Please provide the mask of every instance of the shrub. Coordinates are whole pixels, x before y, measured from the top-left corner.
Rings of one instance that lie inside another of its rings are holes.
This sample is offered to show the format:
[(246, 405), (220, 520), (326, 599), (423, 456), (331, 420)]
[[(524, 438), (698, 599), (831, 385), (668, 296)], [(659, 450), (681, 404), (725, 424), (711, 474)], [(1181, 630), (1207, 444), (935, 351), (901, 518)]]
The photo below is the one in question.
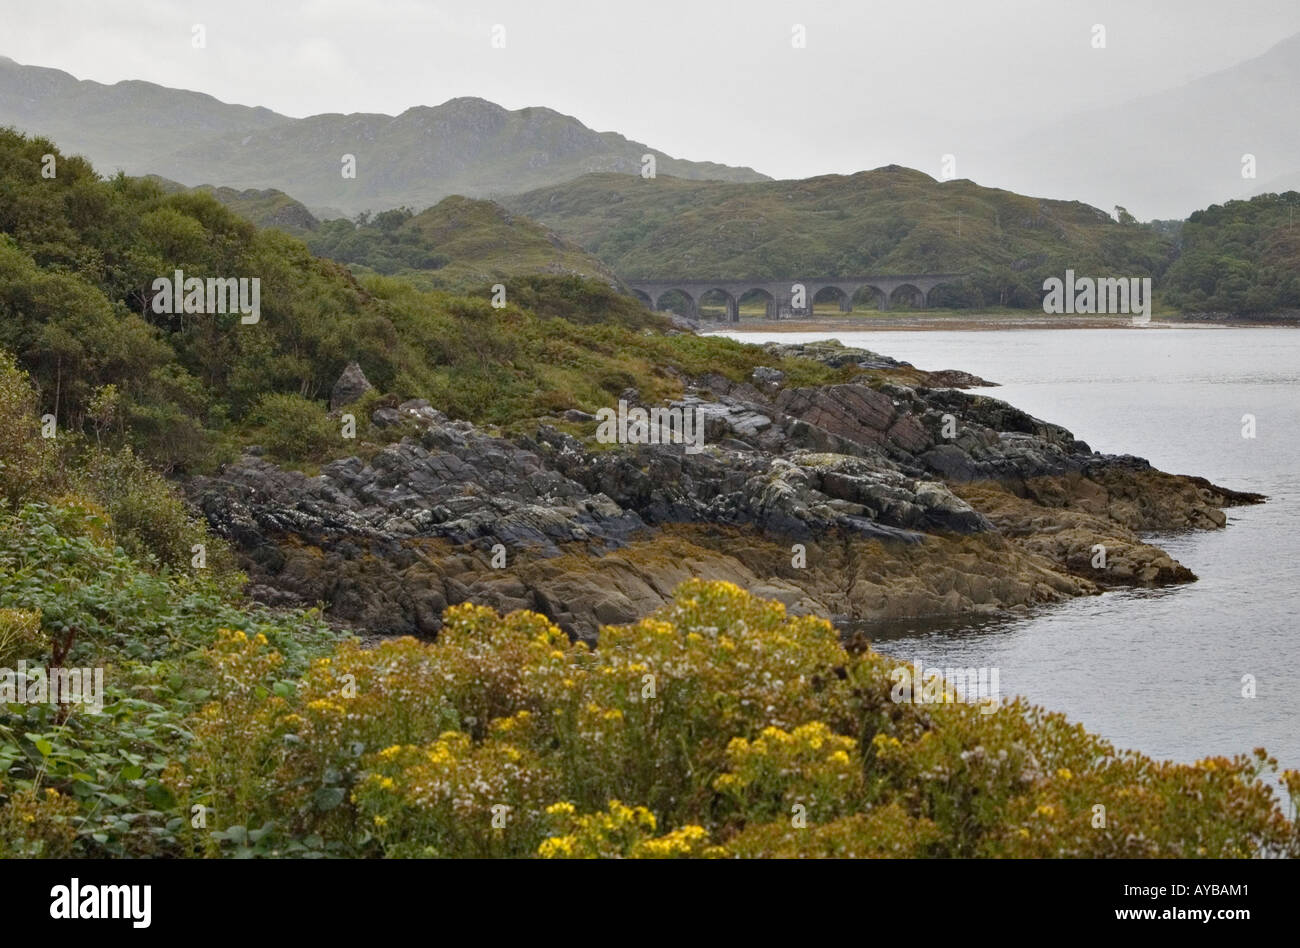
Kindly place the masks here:
[[(714, 856), (1281, 855), (1298, 853), (1296, 830), (1259, 776), (1277, 765), (1270, 758), (1213, 759), (1194, 766), (1166, 764), (1115, 748), (1064, 719), (1015, 700), (992, 711), (962, 704), (919, 705), (890, 701), (892, 661), (870, 650), (850, 655), (825, 620), (794, 616), (727, 583), (688, 581), (660, 613), (632, 625), (604, 628), (597, 650), (570, 641), (544, 617), (521, 611), (505, 617), (469, 603), (450, 608), (436, 644), (404, 639), (365, 649), (350, 643), (319, 659), (296, 681), (285, 675), (269, 642), (234, 632), (209, 649), (211, 703), (187, 725), (194, 738), (187, 763), (168, 778), (179, 800), (208, 800), (242, 834), (247, 826), (275, 827), (285, 851), (308, 840), (330, 852), (400, 856)], [(1300, 774), (1286, 773), (1282, 782), (1295, 793)], [(1107, 821), (1094, 821), (1098, 803), (1107, 806)]]
[(322, 404), (297, 395), (287, 394), (266, 394), (259, 399), (250, 416), (257, 429), (257, 436), (271, 457), (285, 462), (318, 460), (325, 456), (329, 450), (342, 444), (339, 426), (330, 420)]
[(424, 747), (392, 745), (369, 759), (369, 772), (353, 796), (358, 808), (387, 855), (475, 857), (532, 855), (544, 832), (543, 806), (553, 791), (549, 770), (531, 753), (501, 741), (475, 742), (464, 732), (450, 731)]
[(19, 660), (40, 661), (49, 646), (48, 639), (42, 631), (40, 611), (17, 609), (0, 608), (0, 667), (11, 667)]
[(10, 504), (15, 505), (41, 496), (56, 486), (57, 465), (53, 441), (42, 437), (37, 407), (37, 396), (26, 374), (21, 371), (8, 353), (0, 351), (0, 496)]
[(726, 854), (742, 858), (893, 858), (926, 856), (943, 835), (929, 820), (912, 817), (898, 803), (875, 807), (866, 813), (856, 813), (821, 824), (813, 823), (798, 828), (790, 818), (750, 825), (726, 843)]
[(5, 804), (0, 807), (0, 854), (16, 857), (65, 858), (71, 854), (77, 831), (76, 819), (80, 809), (76, 800), (48, 787), (41, 790), (33, 788), (19, 790), (11, 794)]
[(203, 545), (205, 566), (215, 578), (227, 577), (235, 571), (234, 554), (225, 542), (209, 533), (205, 523), (191, 514), (175, 487), (150, 467), (127, 446), (116, 453), (94, 452), (88, 460), (81, 480), (83, 490), (102, 504), (110, 516), (116, 541), (131, 555), (142, 557), (153, 556), (162, 564), (172, 568), (190, 570), (196, 545)]
[(859, 809), (864, 803), (862, 791), (862, 767), (856, 739), (835, 734), (822, 722), (813, 722), (787, 731), (774, 727), (765, 728), (759, 737), (751, 741), (741, 737), (734, 738), (727, 747), (728, 772), (714, 780), (714, 788), (729, 797), (744, 822), (764, 822), (791, 814), (797, 808), (800, 816), (813, 822), (826, 822), (839, 813)]

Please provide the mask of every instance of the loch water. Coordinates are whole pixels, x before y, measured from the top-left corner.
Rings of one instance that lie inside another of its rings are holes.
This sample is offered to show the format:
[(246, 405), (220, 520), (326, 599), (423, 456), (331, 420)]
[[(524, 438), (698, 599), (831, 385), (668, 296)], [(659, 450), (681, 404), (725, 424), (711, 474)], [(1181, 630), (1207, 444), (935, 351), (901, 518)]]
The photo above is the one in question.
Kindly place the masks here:
[[(1229, 508), (1227, 528), (1148, 537), (1197, 574), (1197, 582), (1158, 590), (1117, 590), (1011, 616), (956, 621), (908, 623), (872, 634), (879, 651), (928, 666), (998, 668), (1002, 695), (1018, 694), (1065, 714), (1120, 746), (1183, 762), (1266, 747), (1284, 767), (1300, 768), (1300, 486), (1300, 330), (1284, 328), (1152, 327), (1137, 329), (1040, 329), (993, 331), (900, 331), (821, 333), (727, 333), (746, 342), (838, 340), (904, 360), (922, 369), (962, 368), (1002, 386), (976, 390), (1067, 428), (1099, 452), (1136, 454), (1166, 471), (1203, 476), (1221, 486), (1268, 495), (1264, 505)], [(1245, 415), (1254, 416), (1255, 438), (1242, 437)], [(1255, 698), (1243, 697), (1243, 679), (1254, 676)]]

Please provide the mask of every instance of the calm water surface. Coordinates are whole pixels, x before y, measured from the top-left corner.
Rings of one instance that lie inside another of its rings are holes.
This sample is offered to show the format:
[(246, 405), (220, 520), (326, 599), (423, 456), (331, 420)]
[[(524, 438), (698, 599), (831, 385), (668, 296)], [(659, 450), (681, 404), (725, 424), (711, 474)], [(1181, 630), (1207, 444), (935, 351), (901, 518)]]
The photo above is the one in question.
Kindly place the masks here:
[[(1266, 505), (1230, 509), (1227, 529), (1151, 538), (1199, 576), (1198, 582), (1170, 589), (1111, 592), (1037, 610), (1027, 616), (903, 629), (878, 642), (881, 650), (904, 659), (955, 667), (998, 667), (1003, 695), (1018, 694), (1069, 716), (1120, 745), (1183, 762), (1265, 746), (1286, 767), (1300, 768), (1300, 627), (1294, 611), (1300, 594), (1300, 440), (1300, 331), (1292, 329), (1154, 328), (1141, 329), (730, 334), (747, 342), (838, 339), (931, 369), (960, 368), (1000, 383), (1002, 388), (977, 390), (1068, 428), (1100, 452), (1137, 454), (1165, 471), (1201, 475), (1225, 487), (1267, 494)], [(1242, 677), (1256, 676), (1257, 697), (1242, 698)], [(1242, 438), (1242, 417), (1256, 417), (1256, 438)]]

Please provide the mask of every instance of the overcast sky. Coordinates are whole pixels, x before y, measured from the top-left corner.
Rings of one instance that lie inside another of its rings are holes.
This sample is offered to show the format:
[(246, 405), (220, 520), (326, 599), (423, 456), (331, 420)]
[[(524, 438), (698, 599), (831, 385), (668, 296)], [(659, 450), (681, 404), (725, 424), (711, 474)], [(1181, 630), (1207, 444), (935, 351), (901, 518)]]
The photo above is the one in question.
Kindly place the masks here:
[[(911, 158), (907, 145), (919, 130), (1004, 119), (1009, 125), (1161, 90), (1260, 54), (1280, 39), (1300, 31), (1298, 0), (862, 0), (474, 0), (470, 3), (423, 0), (219, 0), (215, 2), (144, 0), (0, 0), (0, 54), (104, 83), (135, 78), (208, 93), (224, 101), (265, 106), (294, 117), (323, 112), (397, 112), (463, 95), (481, 96), (510, 108), (541, 104), (681, 157), (747, 165), (780, 178), (853, 171)], [(206, 49), (192, 48), (192, 25), (206, 27)], [(1092, 48), (1094, 24), (1106, 27), (1106, 49)], [(791, 46), (793, 25), (806, 28), (806, 49)], [(492, 30), (504, 26), (505, 48), (492, 49)]]

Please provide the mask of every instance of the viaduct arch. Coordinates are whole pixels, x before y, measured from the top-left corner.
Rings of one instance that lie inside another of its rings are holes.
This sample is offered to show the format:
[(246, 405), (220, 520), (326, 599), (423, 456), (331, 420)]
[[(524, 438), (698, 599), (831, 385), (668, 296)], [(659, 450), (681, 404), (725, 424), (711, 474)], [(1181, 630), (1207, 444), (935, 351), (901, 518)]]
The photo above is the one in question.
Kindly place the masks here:
[[(723, 294), (727, 321), (739, 321), (739, 299), (757, 291), (767, 296), (766, 316), (773, 319), (788, 315), (811, 315), (813, 301), (824, 289), (838, 290), (840, 311), (851, 312), (854, 296), (864, 289), (871, 289), (881, 297), (881, 310), (887, 310), (897, 291), (908, 289), (919, 296), (924, 306), (934, 287), (963, 279), (965, 274), (929, 273), (917, 274), (765, 280), (634, 280), (625, 282), (634, 294), (653, 309), (661, 309), (660, 303), (667, 294), (675, 292), (685, 297), (689, 317), (698, 318), (701, 298), (706, 294)], [(794, 305), (801, 289), (803, 302), (801, 306)]]

